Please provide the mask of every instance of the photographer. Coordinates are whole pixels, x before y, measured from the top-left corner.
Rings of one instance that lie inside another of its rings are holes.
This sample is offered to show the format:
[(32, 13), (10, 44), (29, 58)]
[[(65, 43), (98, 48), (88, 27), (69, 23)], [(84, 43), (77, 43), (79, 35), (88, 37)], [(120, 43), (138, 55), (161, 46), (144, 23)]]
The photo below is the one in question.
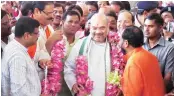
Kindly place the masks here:
[(164, 27), (163, 34), (166, 40), (167, 40), (174, 43), (174, 6), (166, 6), (168, 7), (164, 7), (161, 11), (160, 13), (162, 18), (163, 18), (164, 22)]

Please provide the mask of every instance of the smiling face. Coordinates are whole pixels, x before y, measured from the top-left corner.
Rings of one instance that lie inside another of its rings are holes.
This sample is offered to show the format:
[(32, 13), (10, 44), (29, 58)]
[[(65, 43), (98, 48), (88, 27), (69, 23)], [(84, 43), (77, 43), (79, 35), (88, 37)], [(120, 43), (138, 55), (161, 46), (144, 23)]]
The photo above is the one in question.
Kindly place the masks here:
[(91, 19), (92, 23), (91, 21), (90, 30), (90, 34), (92, 35), (92, 39), (97, 42), (105, 42), (107, 35), (109, 31), (109, 28), (107, 18), (104, 14), (95, 14)]
[(55, 7), (54, 9), (53, 16), (54, 20), (53, 18), (53, 23), (57, 25), (59, 25), (61, 21), (63, 14), (63, 8), (61, 7)]
[(131, 14), (127, 12), (123, 12), (118, 15), (117, 25), (117, 29), (120, 34), (122, 34), (123, 30), (127, 27), (133, 25), (132, 18)]

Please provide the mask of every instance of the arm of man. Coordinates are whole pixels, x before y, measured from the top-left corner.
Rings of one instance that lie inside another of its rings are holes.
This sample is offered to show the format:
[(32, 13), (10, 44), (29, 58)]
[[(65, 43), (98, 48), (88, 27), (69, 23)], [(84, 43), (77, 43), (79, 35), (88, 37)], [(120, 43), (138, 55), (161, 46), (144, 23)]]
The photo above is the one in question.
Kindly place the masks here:
[(45, 45), (47, 50), (50, 55), (51, 53), (52, 48), (56, 42), (63, 39), (63, 33), (59, 30), (58, 30), (54, 32), (53, 35), (50, 36), (46, 42), (46, 44)]
[(123, 92), (124, 96), (142, 96), (143, 89), (143, 85), (142, 74), (137, 66), (130, 66), (126, 69), (125, 70), (125, 71), (123, 79)]
[[(174, 66), (174, 45), (168, 53), (166, 60), (165, 71), (164, 82), (167, 89), (168, 89), (169, 86), (171, 86), (172, 78), (171, 79), (172, 75), (172, 72), (174, 69), (173, 70)], [(169, 91), (171, 90), (167, 90), (165, 91)]]
[(20, 56), (17, 56), (11, 60), (10, 60), (9, 64), (10, 62), (10, 81), (11, 87), (10, 85), (11, 89), (11, 96), (31, 96), (32, 92), (31, 94), (31, 88), (30, 86), (29, 88), (30, 84), (31, 83), (27, 82), (27, 67), (26, 63), (27, 64), (25, 60), (24, 61), (24, 57)]

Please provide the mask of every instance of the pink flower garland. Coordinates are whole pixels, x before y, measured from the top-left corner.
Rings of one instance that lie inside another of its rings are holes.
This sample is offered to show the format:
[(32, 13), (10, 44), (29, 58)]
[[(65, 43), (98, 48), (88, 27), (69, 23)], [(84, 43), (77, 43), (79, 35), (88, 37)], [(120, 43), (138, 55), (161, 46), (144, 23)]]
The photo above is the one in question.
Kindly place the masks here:
[[(124, 55), (121, 51), (121, 47), (120, 49), (117, 45), (119, 41), (119, 37), (120, 38), (118, 34), (119, 33), (114, 32), (110, 32), (108, 36), (111, 47), (111, 52), (110, 50), (111, 56), (112, 72), (117, 71), (118, 71), (118, 74), (122, 76), (124, 71), (125, 65), (126, 64), (123, 58)], [(116, 96), (117, 93), (121, 90), (120, 88), (120, 84), (112, 84), (108, 82), (106, 82), (106, 96)]]
[(44, 94), (49, 95), (56, 96), (57, 93), (60, 92), (61, 88), (61, 73), (63, 69), (63, 64), (62, 59), (64, 58), (65, 54), (65, 41), (64, 40), (60, 41), (56, 42), (56, 43), (52, 49), (51, 56), (51, 61), (53, 64), (53, 68), (49, 69), (48, 70), (47, 78), (44, 79), (41, 83), (42, 89), (41, 93)]
[(91, 92), (93, 88), (93, 81), (91, 81), (88, 75), (88, 64), (85, 56), (78, 56), (76, 59), (76, 63), (75, 61), (76, 65), (76, 75), (77, 83), (82, 85), (84, 88), (85, 89), (81, 89), (84, 91), (80, 91), (77, 95), (78, 96), (86, 96), (90, 94), (91, 94)]
[[(88, 75), (88, 64), (86, 58), (86, 56), (78, 56), (76, 59), (76, 77), (77, 83), (83, 85), (84, 89), (82, 93), (81, 91), (78, 95), (79, 96), (85, 96), (90, 95), (93, 88), (93, 81), (91, 81)], [(111, 47), (111, 60), (112, 68), (112, 72), (114, 71), (118, 71), (119, 75), (121, 75), (122, 76), (125, 66), (126, 63), (124, 62), (123, 57), (123, 53), (121, 52), (121, 48), (117, 47), (117, 45), (119, 41), (119, 37), (117, 33), (115, 32), (109, 32), (108, 37)], [(120, 89), (119, 84), (112, 84), (108, 82), (106, 82), (106, 96), (116, 96), (116, 95)]]

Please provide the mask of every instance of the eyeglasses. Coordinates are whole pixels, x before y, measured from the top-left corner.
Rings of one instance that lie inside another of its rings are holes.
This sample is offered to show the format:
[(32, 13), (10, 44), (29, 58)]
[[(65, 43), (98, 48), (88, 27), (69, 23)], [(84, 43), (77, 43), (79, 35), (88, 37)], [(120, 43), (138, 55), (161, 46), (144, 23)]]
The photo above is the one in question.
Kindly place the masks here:
[(53, 12), (45, 12), (43, 9), (42, 11), (43, 13), (47, 15), (47, 16), (52, 15)]
[(53, 20), (52, 15), (53, 12), (49, 12), (41, 11), (46, 15), (47, 15), (48, 18), (45, 18), (50, 21), (51, 20)]
[(33, 34), (37, 35), (41, 34), (39, 32), (35, 33), (37, 32), (33, 32)]

